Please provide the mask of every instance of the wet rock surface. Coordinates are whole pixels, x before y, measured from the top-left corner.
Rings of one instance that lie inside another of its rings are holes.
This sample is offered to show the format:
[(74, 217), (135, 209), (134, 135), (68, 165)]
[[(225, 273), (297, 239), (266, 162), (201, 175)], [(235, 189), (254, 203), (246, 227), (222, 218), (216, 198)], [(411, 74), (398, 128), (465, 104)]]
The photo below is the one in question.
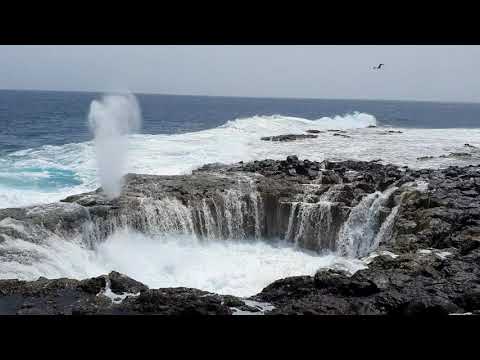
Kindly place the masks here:
[(438, 157), (443, 158), (467, 158), (472, 157), (472, 155), (471, 153), (461, 152), (452, 152), (447, 155), (442, 155)]
[(447, 158), (461, 160), (468, 160), (477, 159), (480, 155), (478, 147), (474, 146), (470, 144), (466, 143), (464, 146), (464, 151), (451, 152), (447, 154), (443, 154), (438, 156), (434, 156), (430, 155), (425, 156), (417, 157), (417, 160), (423, 161), (430, 160), (438, 158), (443, 159)]
[(351, 136), (339, 133), (333, 133), (333, 136), (337, 136), (345, 138), (351, 138)]
[[(480, 166), (415, 170), (382, 164), (377, 161), (364, 162), (358, 161), (312, 161), (292, 155), (283, 160), (263, 160), (230, 165), (209, 164), (185, 176), (161, 176), (130, 174), (126, 176), (123, 194), (116, 200), (107, 200), (100, 190), (70, 197), (59, 203), (19, 209), (0, 209), (0, 242), (15, 238), (39, 243), (49, 236), (77, 235), (85, 233), (85, 221), (98, 225), (97, 235), (107, 236), (111, 229), (103, 224), (127, 211), (140, 214), (127, 224), (142, 231), (146, 225), (139, 209), (147, 202), (173, 199), (186, 206), (198, 204), (209, 207), (232, 189), (255, 188), (264, 203), (262, 227), (258, 228), (245, 216), (243, 233), (257, 234), (266, 239), (286, 234), (293, 202), (317, 203), (327, 195), (338, 218), (345, 216), (369, 194), (394, 188), (392, 195), (384, 205), (383, 220), (396, 208), (398, 212), (392, 225), (392, 235), (381, 242), (375, 253), (366, 260), (369, 267), (352, 275), (334, 270), (320, 271), (313, 276), (302, 276), (276, 280), (250, 299), (275, 306), (266, 314), (376, 314), (399, 315), (442, 315), (454, 313), (480, 313)], [(152, 289), (120, 273), (112, 273), (85, 280), (39, 278), (35, 281), (0, 280), (0, 314), (171, 314), (193, 315), (214, 314), (229, 315), (238, 312), (257, 313), (262, 311), (239, 298), (208, 293), (200, 290), (183, 288)], [(237, 195), (243, 199), (248, 211), (255, 200), (248, 197), (246, 192)], [(192, 230), (202, 235), (205, 230), (200, 220), (192, 225)], [(108, 292), (121, 296), (121, 301), (113, 301)], [(304, 247), (314, 246), (305, 238)], [(327, 238), (322, 246), (330, 246)]]
[(262, 137), (261, 140), (268, 141), (278, 141), (282, 142), (299, 140), (311, 138), (315, 138), (319, 137), (317, 135), (301, 134), (289, 134), (285, 135), (282, 135), (266, 137)]
[(436, 158), (433, 156), (421, 156), (423, 157), (418, 157), (415, 159), (420, 160), (428, 160)]
[[(400, 315), (444, 315), (454, 313), (479, 313), (480, 267), (480, 205), (478, 199), (480, 188), (480, 168), (476, 166), (462, 167), (451, 167), (441, 170), (431, 170), (405, 171), (398, 181), (399, 173), (393, 169), (384, 171), (385, 177), (390, 177), (398, 183), (414, 180), (418, 183), (424, 183), (424, 187), (404, 191), (401, 195), (402, 199), (392, 238), (388, 243), (381, 244), (378, 251), (388, 251), (398, 256), (382, 255), (373, 258), (366, 269), (358, 271), (352, 276), (336, 271), (322, 271), (311, 277), (282, 279), (268, 286), (255, 298), (262, 301), (269, 301), (277, 307), (271, 314), (377, 314)], [(365, 173), (376, 165), (360, 163), (349, 167), (363, 168)]]
[[(195, 289), (183, 288), (148, 289), (148, 287), (122, 274), (114, 272), (100, 277), (81, 281), (69, 279), (49, 279), (41, 278), (36, 281), (0, 280), (0, 314), (35, 315), (41, 314), (52, 315), (118, 315), (125, 314), (190, 315), (231, 315), (234, 311), (227, 305), (245, 306), (243, 301), (230, 296), (228, 305), (222, 296)], [(108, 296), (105, 279), (109, 279), (117, 285), (113, 295)], [(127, 295), (115, 302), (115, 293)], [(119, 288), (128, 290), (127, 294)], [(138, 293), (130, 293), (138, 289)], [(96, 281), (101, 278), (105, 281)]]
[(130, 278), (129, 277), (115, 271), (112, 271), (108, 276), (110, 283), (110, 288), (112, 292), (117, 294), (130, 293), (136, 294), (137, 293), (148, 290), (148, 287), (141, 283)]
[(268, 286), (255, 298), (261, 301), (269, 301), (276, 307), (271, 314), (357, 314), (366, 315), (370, 314), (397, 315), (447, 315), (453, 313), (462, 313), (478, 311), (479, 271), (476, 263), (453, 254), (449, 257), (441, 258), (433, 253), (427, 254), (411, 253), (392, 258), (388, 255), (377, 256), (370, 264), (368, 268), (357, 272), (352, 276), (334, 270), (320, 271), (313, 277), (291, 278), (279, 280)]
[(397, 130), (387, 130), (385, 131), (378, 131), (377, 133), (380, 135), (388, 135), (397, 134), (401, 134), (404, 132)]

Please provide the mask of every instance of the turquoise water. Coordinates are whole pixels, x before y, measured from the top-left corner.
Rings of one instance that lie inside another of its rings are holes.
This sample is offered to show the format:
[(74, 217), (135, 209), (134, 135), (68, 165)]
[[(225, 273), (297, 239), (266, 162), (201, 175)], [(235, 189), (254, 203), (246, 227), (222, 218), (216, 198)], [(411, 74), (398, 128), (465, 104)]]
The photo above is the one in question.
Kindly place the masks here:
[[(364, 160), (381, 158), (391, 163), (420, 167), (434, 167), (456, 164), (478, 163), (476, 155), (467, 161), (437, 157), (450, 152), (474, 151), (469, 148), (465, 150), (464, 143), (480, 147), (480, 104), (385, 101), (243, 98), (157, 95), (141, 95), (137, 96), (142, 112), (143, 123), (139, 134), (131, 137), (128, 171), (153, 174), (182, 174), (209, 162), (230, 162), (268, 158), (281, 158), (292, 153), (318, 160), (326, 158), (346, 158)], [(94, 190), (98, 185), (93, 138), (87, 124), (87, 117), (91, 101), (99, 98), (101, 94), (74, 92), (0, 91), (0, 208), (57, 201), (71, 194)], [(340, 128), (350, 131), (349, 138), (333, 137), (329, 134), (320, 134), (319, 139), (283, 144), (260, 141), (260, 137), (292, 133), (303, 133), (310, 128)], [(402, 134), (386, 136), (378, 132), (388, 127), (402, 129)], [(419, 162), (416, 157), (435, 155), (435, 159)], [(374, 123), (378, 128), (366, 128)]]

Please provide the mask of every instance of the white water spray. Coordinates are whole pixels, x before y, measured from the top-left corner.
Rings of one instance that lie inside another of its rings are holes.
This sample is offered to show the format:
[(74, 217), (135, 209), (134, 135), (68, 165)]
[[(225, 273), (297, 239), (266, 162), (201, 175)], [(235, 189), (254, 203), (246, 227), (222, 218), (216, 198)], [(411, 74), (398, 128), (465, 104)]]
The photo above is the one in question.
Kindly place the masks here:
[(126, 170), (126, 164), (128, 152), (128, 135), (138, 130), (141, 124), (141, 111), (135, 96), (131, 94), (123, 95), (111, 95), (105, 96), (100, 100), (95, 100), (91, 102), (88, 118), (89, 125), (94, 134), (95, 140), (95, 145), (98, 173), (104, 192), (109, 198), (114, 198), (120, 195), (122, 184), (122, 178)]
[(370, 252), (374, 251), (381, 241), (388, 239), (393, 228), (394, 223), (399, 207), (395, 207), (384, 222), (380, 225), (380, 210), (389, 200), (392, 195), (397, 189), (397, 187), (391, 187), (383, 192), (377, 191), (366, 196), (361, 200), (359, 204), (352, 209), (348, 219), (343, 225), (339, 235), (338, 241), (340, 254), (344, 256), (353, 257), (360, 257), (367, 256)]

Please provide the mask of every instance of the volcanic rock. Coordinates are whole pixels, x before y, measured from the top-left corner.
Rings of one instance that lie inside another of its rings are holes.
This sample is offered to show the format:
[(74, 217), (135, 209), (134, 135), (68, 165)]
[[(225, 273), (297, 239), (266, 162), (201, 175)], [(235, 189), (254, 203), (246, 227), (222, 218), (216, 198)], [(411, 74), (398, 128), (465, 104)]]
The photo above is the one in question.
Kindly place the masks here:
[(317, 135), (294, 134), (286, 134), (288, 135), (283, 135), (266, 137), (262, 137), (261, 140), (268, 141), (278, 141), (282, 142), (299, 140), (311, 138), (316, 138), (319, 136)]
[(340, 136), (346, 138), (350, 138), (352, 137), (344, 134), (338, 133), (334, 133), (333, 136)]
[[(252, 237), (258, 235), (265, 241), (285, 237), (294, 203), (314, 205), (313, 209), (321, 209), (320, 198), (328, 199), (332, 220), (327, 227), (316, 229), (323, 217), (307, 225), (298, 245), (312, 251), (336, 250), (335, 237), (353, 209), (371, 194), (388, 189), (393, 191), (387, 201), (379, 205), (376, 214), (379, 225), (394, 213), (389, 236), (379, 240), (378, 248), (364, 260), (367, 267), (352, 274), (336, 270), (320, 270), (313, 276), (299, 276), (276, 280), (250, 299), (270, 303), (275, 307), (269, 314), (341, 314), (440, 315), (455, 313), (479, 313), (480, 244), (480, 166), (472, 166), (414, 170), (372, 161), (313, 161), (292, 155), (283, 160), (266, 159), (261, 161), (208, 165), (193, 171), (191, 175), (165, 176), (127, 174), (121, 197), (111, 200), (104, 196), (102, 190), (71, 196), (58, 203), (22, 208), (0, 210), (0, 240), (17, 239), (39, 244), (52, 238), (56, 241), (81, 240), (85, 246), (91, 246), (124, 225), (147, 234), (151, 226), (168, 226), (162, 222), (162, 211), (168, 211), (168, 204), (174, 203), (174, 210), (191, 214), (190, 231), (200, 236), (207, 231), (205, 221), (197, 215), (206, 208), (216, 216), (210, 227), (224, 220), (227, 200), (241, 201), (242, 217), (238, 216), (243, 235)], [(176, 315), (233, 314), (232, 308), (254, 311), (243, 300), (188, 288), (152, 289), (120, 273), (112, 273), (84, 280), (40, 278), (34, 281), (0, 280), (0, 314), (172, 314)], [(254, 190), (262, 204), (262, 226), (256, 226), (255, 219), (256, 200), (250, 196)], [(218, 238), (226, 238), (230, 235), (224, 227), (218, 230)], [(118, 300), (110, 299), (108, 289), (119, 295)], [(319, 233), (325, 235), (320, 242), (317, 238)]]
[(113, 271), (107, 275), (110, 282), (111, 291), (117, 294), (130, 293), (134, 294), (148, 290), (147, 286), (141, 283), (122, 274), (115, 271)]

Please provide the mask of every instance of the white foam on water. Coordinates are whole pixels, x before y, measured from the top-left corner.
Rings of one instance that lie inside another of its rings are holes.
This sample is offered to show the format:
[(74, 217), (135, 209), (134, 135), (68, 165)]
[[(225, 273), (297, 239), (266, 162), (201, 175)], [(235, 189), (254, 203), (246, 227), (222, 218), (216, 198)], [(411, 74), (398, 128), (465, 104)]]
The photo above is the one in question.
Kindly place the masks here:
[(103, 267), (92, 260), (92, 253), (84, 248), (79, 242), (69, 241), (59, 238), (53, 238), (46, 242), (38, 244), (16, 238), (8, 238), (0, 244), (0, 253), (2, 256), (0, 263), (0, 278), (5, 279), (35, 280), (42, 276), (49, 278), (59, 278), (64, 277), (82, 279), (80, 278), (90, 277), (90, 274), (100, 274), (105, 273)]
[(101, 292), (101, 295), (103, 295), (110, 299), (113, 303), (117, 304), (121, 303), (128, 297), (135, 297), (139, 295), (141, 293), (132, 294), (134, 293), (126, 293), (119, 295), (115, 293), (109, 288), (108, 288)]
[(23, 233), (25, 232), (25, 228), (23, 222), (17, 220), (9, 217), (6, 217), (0, 221), (0, 226), (10, 228), (18, 232)]
[(417, 180), (414, 184), (415, 184), (418, 191), (422, 192), (426, 192), (428, 189), (428, 182), (424, 181)]
[(444, 252), (437, 252), (436, 254), (439, 258), (443, 260), (447, 257), (452, 255), (452, 253), (447, 251), (442, 251)]
[[(93, 142), (77, 143), (60, 146), (47, 145), (39, 148), (19, 151), (0, 158), (0, 171), (10, 173), (8, 184), (0, 175), (0, 208), (15, 207), (21, 207), (58, 201), (68, 196), (96, 189), (100, 185), (97, 179), (94, 147)], [(46, 187), (44, 183), (37, 182), (39, 172), (41, 172), (43, 180), (51, 180), (56, 186)], [(70, 172), (65, 177), (58, 177), (57, 173), (66, 171)], [(20, 186), (24, 184), (29, 186)]]
[(418, 253), (422, 254), (427, 255), (432, 253), (432, 250), (426, 249), (421, 249), (417, 251)]
[(445, 260), (447, 257), (452, 255), (452, 253), (448, 251), (443, 251), (438, 249), (432, 248), (428, 249), (421, 249), (417, 250), (417, 253), (423, 255), (429, 255), (433, 253), (436, 256), (442, 260)]
[(459, 316), (468, 315), (473, 315), (473, 313), (471, 312), (467, 312), (463, 313), (451, 313), (447, 315), (454, 315), (456, 316), (461, 315)]
[(121, 303), (128, 297), (136, 297), (140, 295), (140, 292), (136, 293), (126, 293), (118, 294), (114, 293), (111, 289), (111, 285), (110, 280), (107, 276), (106, 281), (106, 287), (100, 291), (97, 295), (98, 296), (102, 295), (105, 296), (110, 299), (113, 303), (117, 304)]
[[(167, 175), (185, 174), (207, 163), (219, 162), (223, 163), (267, 159), (282, 159), (291, 154), (314, 160), (334, 159), (375, 160), (381, 158), (384, 162), (416, 168), (434, 168), (456, 165), (476, 164), (480, 162), (480, 153), (478, 149), (464, 147), (465, 142), (480, 148), (480, 129), (401, 129), (402, 133), (386, 134), (383, 128), (366, 128), (377, 121), (369, 114), (355, 113), (349, 115), (313, 120), (282, 116), (259, 116), (229, 121), (220, 127), (196, 132), (170, 135), (130, 135), (128, 146), (129, 160), (126, 165), (126, 172)], [(0, 208), (24, 206), (57, 201), (74, 194), (93, 190), (100, 186), (95, 158), (94, 141), (82, 143), (43, 147), (19, 151), (0, 158), (0, 173), (9, 174), (4, 179), (0, 174)], [(350, 138), (344, 138), (327, 131), (318, 134), (317, 138), (286, 142), (262, 141), (260, 137), (287, 134), (304, 134), (308, 129), (324, 130), (333, 128), (345, 130)], [(466, 152), (472, 156), (463, 158), (439, 157), (452, 152)], [(416, 160), (422, 156), (435, 156), (427, 160)], [(55, 186), (47, 188), (45, 183), (49, 179)], [(20, 182), (29, 186), (19, 186)]]
[[(0, 245), (0, 278), (15, 278), (34, 280), (41, 276), (52, 278), (66, 277), (81, 279), (108, 273), (113, 270), (124, 273), (153, 288), (177, 286), (193, 287), (222, 294), (249, 296), (257, 293), (273, 281), (289, 276), (314, 274), (321, 267), (347, 270), (352, 273), (367, 266), (364, 262), (357, 259), (307, 253), (286, 245), (274, 245), (259, 241), (213, 241), (202, 243), (192, 236), (166, 235), (162, 237), (151, 237), (125, 231), (116, 233), (97, 246), (96, 250), (87, 249), (79, 242), (57, 238), (37, 244), (7, 237)], [(260, 116), (230, 121), (217, 128), (196, 132), (172, 135), (129, 135), (128, 149), (131, 161), (126, 166), (129, 172), (170, 175), (184, 174), (206, 163), (220, 162), (227, 163), (269, 158), (282, 159), (292, 154), (313, 160), (336, 159), (372, 160), (380, 158), (386, 162), (420, 168), (478, 163), (480, 159), (477, 149), (463, 147), (464, 142), (480, 147), (480, 129), (401, 129), (402, 133), (384, 134), (383, 128), (366, 128), (376, 123), (375, 118), (368, 114), (355, 113), (349, 115), (313, 120), (281, 116)], [(47, 146), (19, 151), (0, 158), (0, 208), (32, 205), (55, 202), (73, 194), (94, 190), (99, 186), (94, 141), (60, 146)], [(287, 134), (301, 134), (310, 129), (325, 130), (333, 128), (345, 130), (350, 138), (335, 136), (330, 132), (319, 133), (317, 138), (288, 142), (261, 141), (260, 137)], [(466, 152), (472, 154), (470, 158), (439, 158), (450, 152)], [(4, 220), (1, 225), (21, 231), (15, 222)], [(420, 156), (436, 156), (432, 159), (416, 160)], [(446, 257), (446, 253), (438, 253), (438, 257)]]
[(382, 255), (387, 256), (388, 256), (394, 259), (400, 256), (389, 251), (372, 251), (368, 256), (364, 257), (361, 259), (365, 264), (369, 264), (370, 263), (377, 257)]
[(17, 239), (10, 239), (0, 244), (0, 251), (3, 255), (0, 264), (0, 278), (17, 278), (27, 280), (34, 280), (41, 276), (52, 278), (66, 277), (81, 279), (108, 273), (113, 270), (123, 273), (153, 288), (185, 286), (196, 288), (221, 294), (229, 294), (237, 296), (250, 296), (256, 294), (273, 281), (290, 276), (305, 275), (312, 275), (320, 268), (341, 268), (353, 273), (366, 267), (360, 260), (340, 258), (334, 255), (321, 255), (304, 252), (284, 244), (275, 245), (256, 240), (246, 241), (214, 241), (202, 243), (192, 236), (176, 236), (168, 235), (155, 238), (125, 230), (114, 234), (98, 246), (96, 250), (89, 250), (77, 243), (59, 239), (54, 239), (43, 244), (34, 244)]

